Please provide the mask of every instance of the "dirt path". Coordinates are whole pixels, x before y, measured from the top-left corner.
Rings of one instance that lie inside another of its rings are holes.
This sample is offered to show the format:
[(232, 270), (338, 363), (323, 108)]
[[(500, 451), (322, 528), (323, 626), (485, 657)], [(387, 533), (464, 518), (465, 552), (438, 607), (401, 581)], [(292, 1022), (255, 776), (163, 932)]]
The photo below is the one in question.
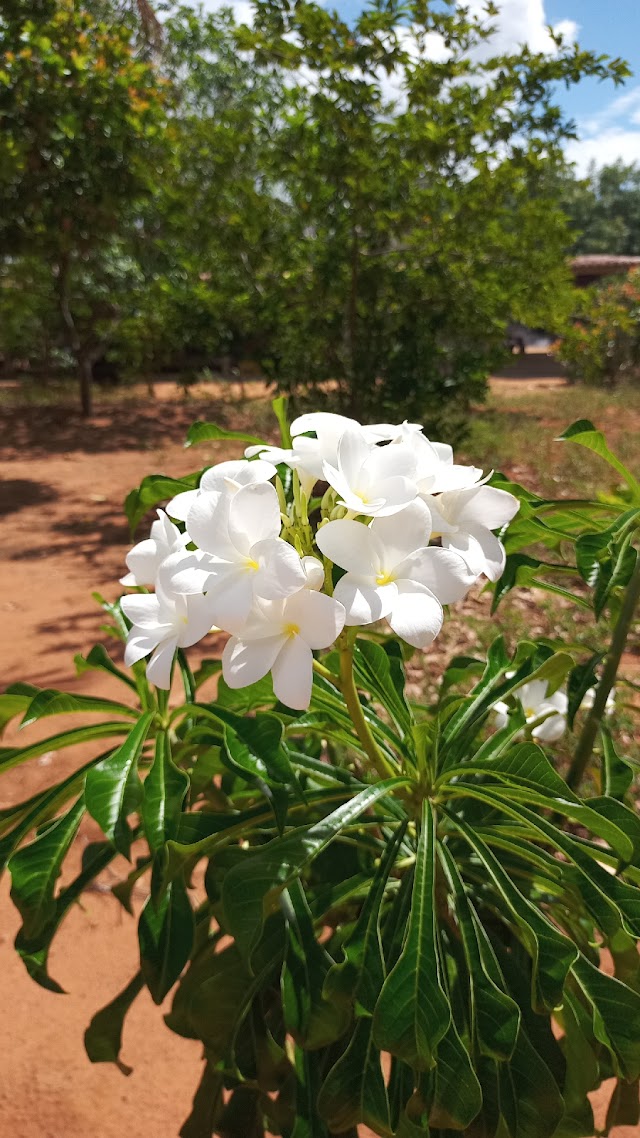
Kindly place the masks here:
[[(265, 394), (257, 383), (246, 390), (210, 387), (186, 402), (171, 385), (161, 385), (154, 405), (142, 400), (108, 407), (84, 425), (73, 408), (38, 408), (5, 413), (0, 444), (0, 513), (3, 522), (0, 561), (1, 662), (0, 689), (17, 680), (97, 694), (113, 694), (108, 679), (92, 672), (76, 677), (72, 655), (87, 651), (100, 637), (101, 614), (90, 595), (97, 589), (113, 600), (130, 540), (122, 509), (123, 496), (147, 474), (158, 470), (178, 476), (228, 455), (220, 446), (184, 451), (183, 442), (189, 423), (201, 416), (238, 429), (248, 414), (244, 397)], [(9, 899), (6, 879), (0, 890), (0, 1005), (4, 1011), (1, 1033), (4, 1078), (0, 1090), (0, 1135), (10, 1138), (175, 1138), (199, 1078), (199, 1047), (170, 1033), (145, 992), (138, 998), (125, 1024), (123, 1057), (135, 1070), (128, 1080), (110, 1065), (91, 1066), (83, 1050), (83, 1033), (93, 1013), (117, 993), (136, 970), (136, 937), (129, 919), (109, 893), (90, 892), (68, 917), (52, 952), (51, 971), (69, 994), (62, 996), (42, 991), (29, 978), (11, 946), (20, 921)], [(0, 808), (29, 796), (50, 780), (52, 761), (61, 777), (84, 757), (80, 752), (63, 762), (53, 754), (2, 777)], [(97, 836), (89, 822), (83, 828), (74, 854), (78, 860), (85, 844)], [(616, 1129), (616, 1138), (638, 1138), (634, 1127)], [(602, 1123), (608, 1094), (598, 1096), (598, 1125)], [(38, 724), (40, 737), (49, 730)]]

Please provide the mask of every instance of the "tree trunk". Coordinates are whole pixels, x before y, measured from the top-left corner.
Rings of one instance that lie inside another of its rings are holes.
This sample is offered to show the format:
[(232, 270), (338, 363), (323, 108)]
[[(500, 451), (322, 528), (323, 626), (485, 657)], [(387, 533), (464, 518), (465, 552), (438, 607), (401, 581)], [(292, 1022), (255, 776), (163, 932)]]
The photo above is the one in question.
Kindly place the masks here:
[(93, 386), (92, 361), (90, 356), (82, 355), (78, 360), (79, 381), (80, 389), (81, 409), (83, 417), (90, 417), (93, 410)]

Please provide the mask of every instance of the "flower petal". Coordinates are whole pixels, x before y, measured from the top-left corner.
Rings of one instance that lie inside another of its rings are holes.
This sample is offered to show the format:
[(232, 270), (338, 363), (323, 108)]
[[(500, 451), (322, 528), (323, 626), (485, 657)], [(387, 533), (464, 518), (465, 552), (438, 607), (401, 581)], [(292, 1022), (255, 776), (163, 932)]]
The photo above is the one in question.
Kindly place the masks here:
[(417, 648), (424, 648), (431, 644), (440, 631), (443, 621), (443, 613), (442, 606), (434, 595), (421, 585), (405, 581), (397, 583), (397, 597), (387, 618), (393, 631), (408, 643)]
[(124, 658), (125, 665), (129, 667), (151, 653), (156, 647), (165, 634), (163, 630), (157, 631), (155, 635), (151, 632), (137, 633), (134, 628), (130, 633), (125, 647)]
[(212, 617), (212, 606), (209, 596), (196, 595), (187, 597), (187, 608), (186, 621), (181, 622), (177, 635), (177, 642), (179, 647), (188, 647), (203, 639), (211, 630), (213, 622)]
[(211, 623), (226, 631), (237, 634), (241, 631), (251, 611), (253, 599), (253, 574), (246, 572), (231, 572), (213, 583), (207, 595), (209, 606), (208, 610), (211, 617)]
[(311, 698), (313, 671), (313, 658), (311, 649), (301, 636), (291, 636), (286, 641), (279, 653), (272, 667), (273, 684), (276, 697), (287, 706), (295, 710), (306, 710), (309, 706)]
[(375, 577), (382, 570), (383, 564), (384, 548), (370, 527), (361, 522), (345, 519), (330, 522), (320, 528), (316, 536), (316, 544), (320, 550), (329, 560), (352, 573), (365, 577)]
[(220, 492), (201, 492), (189, 511), (186, 522), (188, 535), (199, 548), (224, 560), (236, 560), (236, 553), (228, 535), (228, 514), (230, 499), (228, 495)]
[(275, 599), (288, 596), (305, 586), (306, 578), (300, 557), (295, 549), (287, 542), (279, 538), (262, 540), (251, 547), (251, 557), (258, 562), (259, 568), (253, 577), (253, 587), (255, 595), (269, 599)]
[(298, 626), (300, 635), (312, 650), (323, 649), (332, 644), (344, 627), (345, 619), (345, 610), (338, 600), (323, 593), (303, 589), (288, 599), (285, 608), (285, 620)]
[(357, 492), (359, 480), (363, 466), (371, 454), (373, 447), (366, 439), (360, 427), (347, 427), (340, 439), (338, 446), (338, 467), (352, 490)]
[(465, 560), (471, 571), (478, 576), (483, 573), (492, 581), (498, 580), (504, 570), (506, 556), (504, 548), (499, 540), (489, 530), (479, 526), (474, 526), (472, 530), (470, 526), (467, 533), (444, 534), (442, 540), (445, 547), (456, 552)]
[(519, 510), (519, 502), (514, 495), (494, 487), (481, 485), (467, 490), (459, 491), (456, 506), (456, 521), (460, 527), (480, 526), (492, 530), (499, 529), (509, 522)]
[(385, 571), (390, 571), (417, 550), (428, 545), (431, 529), (431, 517), (428, 507), (419, 498), (401, 510), (389, 516), (375, 517), (369, 528), (371, 532), (381, 543), (384, 548), (383, 565)]
[(372, 484), (371, 497), (362, 506), (362, 512), (371, 516), (382, 517), (389, 516), (405, 508), (414, 501), (417, 495), (417, 486), (415, 482), (405, 477), (394, 477)]
[(185, 491), (175, 496), (166, 506), (166, 512), (172, 517), (186, 523), (189, 512), (191, 508), (199, 497), (200, 491), (196, 489)]
[(266, 539), (279, 537), (281, 528), (280, 505), (275, 487), (266, 481), (242, 487), (234, 494), (229, 503), (229, 514), (228, 527), (229, 537), (238, 550), (248, 553), (249, 549), (258, 542)]
[(337, 584), (334, 591), (334, 598), (343, 605), (346, 613), (345, 623), (350, 626), (371, 624), (389, 614), (395, 601), (398, 589), (394, 583), (379, 586), (358, 576), (347, 573)]
[(162, 622), (160, 618), (160, 602), (157, 596), (153, 594), (135, 594), (122, 597), (120, 602), (122, 611), (132, 624), (140, 628), (149, 629), (155, 628)]
[(469, 568), (467, 564), (460, 555), (447, 549), (428, 547), (416, 551), (396, 567), (396, 579), (417, 582), (429, 589), (442, 604), (450, 604), (462, 599), (476, 580), (476, 576)]
[(245, 687), (261, 679), (270, 671), (277, 656), (285, 641), (284, 635), (275, 635), (256, 640), (244, 640), (233, 635), (225, 646), (222, 657), (222, 665), (223, 677), (230, 688), (236, 689)]
[(168, 690), (171, 685), (171, 674), (174, 656), (176, 649), (176, 638), (169, 638), (158, 645), (147, 665), (147, 679), (161, 689)]

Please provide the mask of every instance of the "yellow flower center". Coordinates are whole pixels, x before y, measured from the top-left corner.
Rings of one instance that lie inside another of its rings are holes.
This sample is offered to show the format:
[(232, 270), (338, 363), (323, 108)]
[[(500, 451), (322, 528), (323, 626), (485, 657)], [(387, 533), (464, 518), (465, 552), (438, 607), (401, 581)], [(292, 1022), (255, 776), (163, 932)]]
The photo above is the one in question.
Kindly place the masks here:
[(292, 622), (285, 625), (284, 630), (285, 636), (292, 637), (300, 634), (300, 629), (298, 625)]
[(245, 571), (250, 572), (254, 572), (258, 570), (259, 566), (258, 562), (254, 559), (250, 558), (246, 558), (244, 565)]
[(381, 586), (386, 585), (393, 582), (393, 573), (389, 572), (382, 571), (377, 574), (376, 579), (376, 584)]

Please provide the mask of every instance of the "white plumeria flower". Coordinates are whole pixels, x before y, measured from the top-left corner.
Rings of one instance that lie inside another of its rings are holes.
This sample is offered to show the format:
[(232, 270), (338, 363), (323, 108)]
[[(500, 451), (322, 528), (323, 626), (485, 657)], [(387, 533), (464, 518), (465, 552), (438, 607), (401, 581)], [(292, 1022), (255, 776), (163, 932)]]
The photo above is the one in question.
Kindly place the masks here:
[(442, 605), (462, 599), (473, 580), (463, 559), (454, 553), (438, 548), (429, 548), (430, 516), (425, 504), (418, 500), (399, 513), (374, 519), (370, 525), (346, 519), (329, 522), (318, 531), (316, 542), (324, 555), (347, 571), (335, 587), (334, 595), (345, 607), (347, 625), (365, 625), (386, 617), (394, 632), (414, 647), (423, 648), (432, 642), (440, 630), (443, 620)]
[(120, 579), (120, 584), (127, 586), (142, 586), (154, 584), (159, 567), (168, 555), (184, 545), (185, 538), (163, 510), (157, 510), (157, 519), (151, 526), (150, 537), (136, 544), (126, 556), (126, 563), (130, 572)]
[(302, 565), (306, 578), (306, 582), (305, 587), (315, 591), (319, 591), (323, 588), (325, 579), (323, 563), (317, 558), (311, 555), (302, 556)]
[(121, 608), (133, 625), (128, 636), (124, 658), (126, 666), (130, 666), (152, 653), (147, 668), (147, 675), (150, 681), (160, 688), (169, 689), (173, 659), (177, 648), (189, 647), (204, 637), (211, 629), (212, 624), (206, 600), (203, 596), (169, 596), (159, 589), (155, 594), (127, 595), (121, 599)]
[[(582, 710), (588, 710), (592, 708), (594, 704), (596, 693), (596, 687), (588, 689), (583, 698), (581, 706)], [(607, 697), (604, 713), (607, 717), (611, 716), (615, 710), (615, 688), (612, 688)]]
[[(341, 415), (325, 412), (316, 412), (303, 415), (294, 420), (290, 428), (293, 442), (291, 448), (251, 446), (245, 450), (245, 456), (259, 455), (270, 462), (285, 463), (298, 474), (303, 492), (309, 498), (315, 484), (324, 478), (324, 461), (336, 465), (338, 448), (341, 437), (347, 429), (360, 429), (359, 424), (353, 419)], [(316, 438), (308, 437), (307, 432), (315, 432)]]
[(325, 461), (323, 465), (324, 477), (340, 496), (340, 503), (353, 513), (376, 517), (390, 516), (403, 509), (415, 499), (417, 493), (415, 457), (409, 448), (398, 445), (378, 446), (370, 444), (361, 428), (348, 428), (342, 436), (338, 445), (337, 467)]
[[(566, 716), (568, 705), (568, 699), (565, 691), (559, 690), (547, 696), (548, 683), (543, 680), (534, 680), (521, 686), (514, 693), (522, 704), (527, 724), (534, 722), (544, 715), (548, 717), (532, 729), (532, 739), (547, 743), (557, 742), (565, 732), (567, 725)], [(501, 728), (507, 726), (509, 707), (502, 700), (494, 705), (496, 727)]]
[(416, 461), (416, 480), (420, 494), (438, 494), (442, 492), (466, 489), (479, 483), (482, 478), (482, 470), (474, 467), (455, 464), (453, 460), (453, 449), (447, 444), (429, 441), (423, 434), (412, 431), (407, 431), (398, 437), (397, 442), (403, 443), (413, 450)]
[(225, 490), (235, 492), (243, 486), (270, 481), (277, 472), (272, 462), (260, 460), (250, 462), (245, 459), (227, 461), (217, 464), (205, 471), (197, 489), (183, 492), (175, 496), (166, 506), (167, 514), (185, 523), (191, 507), (202, 493), (219, 493)]
[(345, 620), (344, 608), (337, 600), (317, 591), (302, 589), (294, 595), (279, 601), (257, 603), (240, 636), (232, 636), (223, 651), (222, 666), (224, 679), (231, 688), (242, 688), (260, 680), (271, 670), (275, 696), (293, 710), (305, 710), (310, 704), (313, 675), (313, 651), (329, 647), (342, 630)]
[(436, 497), (430, 494), (421, 495), (431, 511), (435, 533), (441, 537), (443, 547), (454, 551), (464, 558), (472, 573), (477, 577), (484, 573), (492, 581), (497, 581), (504, 569), (506, 557), (504, 548), (499, 540), (491, 531), (500, 529), (512, 519), (519, 509), (518, 499), (506, 491), (480, 484), (464, 489), (443, 492)]
[[(249, 615), (255, 597), (271, 600), (283, 598), (305, 587), (306, 577), (300, 557), (294, 548), (280, 538), (281, 520), (279, 501), (275, 488), (269, 482), (261, 482), (218, 494), (210, 492), (200, 495), (191, 508), (187, 520), (187, 532), (199, 551), (191, 559), (174, 557), (160, 569), (164, 581), (173, 590), (187, 594), (206, 592), (212, 622), (230, 632), (238, 632)], [(172, 574), (167, 582), (167, 570)]]

